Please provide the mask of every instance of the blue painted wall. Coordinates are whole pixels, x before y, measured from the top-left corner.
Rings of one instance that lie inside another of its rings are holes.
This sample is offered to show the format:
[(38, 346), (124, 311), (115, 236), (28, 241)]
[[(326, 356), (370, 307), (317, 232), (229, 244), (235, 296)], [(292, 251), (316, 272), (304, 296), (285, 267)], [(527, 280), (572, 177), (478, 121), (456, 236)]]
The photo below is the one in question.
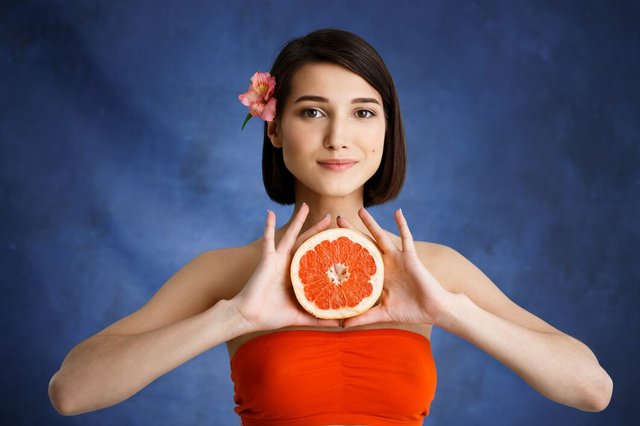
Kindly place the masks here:
[(121, 405), (76, 418), (60, 418), (48, 404), (47, 382), (71, 346), (139, 307), (183, 264), (203, 250), (245, 243), (261, 235), (265, 208), (275, 208), (283, 220), (289, 209), (272, 205), (263, 192), (259, 167), (262, 125), (252, 121), (243, 132), (239, 131), (246, 110), (237, 100), (255, 70), (267, 70), (284, 41), (320, 27), (342, 27), (364, 36), (382, 53), (397, 82), (407, 131), (410, 160), (407, 184), (399, 200), (373, 210), (382, 223), (392, 230), (391, 210), (402, 205), (417, 238), (452, 245), (479, 266), (515, 301), (590, 345), (615, 380), (615, 395), (609, 408), (601, 414), (585, 414), (543, 399), (506, 368), (463, 341), (436, 329), (432, 340), (441, 380), (428, 425), (625, 425), (638, 418), (640, 270), (638, 260), (640, 93), (640, 13), (637, 1), (429, 1), (425, 2), (337, 1), (3, 1), (0, 7), (0, 241), (2, 293), (2, 424), (63, 425), (236, 424), (226, 350), (220, 346), (173, 371)]

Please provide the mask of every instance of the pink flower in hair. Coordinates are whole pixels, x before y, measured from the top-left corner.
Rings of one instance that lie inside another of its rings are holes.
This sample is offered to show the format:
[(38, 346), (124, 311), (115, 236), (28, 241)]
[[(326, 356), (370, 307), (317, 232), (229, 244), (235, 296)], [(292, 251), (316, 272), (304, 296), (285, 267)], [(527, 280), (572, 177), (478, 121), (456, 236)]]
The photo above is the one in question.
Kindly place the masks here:
[(242, 104), (249, 107), (249, 112), (242, 126), (242, 130), (252, 115), (259, 117), (263, 120), (269, 122), (273, 120), (276, 112), (276, 99), (272, 97), (275, 87), (275, 77), (271, 76), (269, 72), (256, 72), (251, 78), (251, 83), (247, 91), (243, 94), (239, 95), (239, 99)]

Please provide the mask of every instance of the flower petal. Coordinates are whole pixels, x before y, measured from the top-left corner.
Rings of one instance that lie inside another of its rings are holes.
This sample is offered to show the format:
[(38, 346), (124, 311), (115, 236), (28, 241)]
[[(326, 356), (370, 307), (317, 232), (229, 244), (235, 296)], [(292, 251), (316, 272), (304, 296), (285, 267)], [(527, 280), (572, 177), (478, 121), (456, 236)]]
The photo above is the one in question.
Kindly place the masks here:
[(254, 103), (249, 106), (249, 113), (254, 116), (261, 117), (262, 113), (264, 109), (265, 105), (264, 103)]
[(261, 118), (265, 121), (271, 121), (275, 118), (276, 110), (276, 99), (272, 97), (275, 90), (276, 79), (267, 72), (257, 72), (251, 77), (249, 87), (245, 93), (239, 95), (239, 99), (242, 104), (249, 107), (249, 114), (252, 116), (257, 116)]
[(250, 107), (252, 104), (259, 103), (264, 103), (264, 102), (262, 98), (259, 94), (254, 91), (250, 90), (246, 91), (248, 92), (238, 96), (243, 105), (248, 106)]
[(271, 98), (264, 107), (264, 108), (260, 116), (260, 118), (264, 120), (264, 121), (271, 122), (275, 118), (276, 110), (276, 98)]

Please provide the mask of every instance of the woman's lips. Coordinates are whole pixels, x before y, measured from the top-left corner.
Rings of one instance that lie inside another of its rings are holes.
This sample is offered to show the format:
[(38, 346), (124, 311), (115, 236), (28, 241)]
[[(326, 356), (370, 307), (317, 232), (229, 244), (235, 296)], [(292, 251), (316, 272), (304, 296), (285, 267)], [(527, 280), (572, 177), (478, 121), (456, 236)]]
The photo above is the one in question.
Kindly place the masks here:
[(318, 164), (324, 168), (333, 171), (343, 171), (348, 169), (352, 167), (357, 162), (354, 160), (329, 160), (325, 161), (319, 161)]

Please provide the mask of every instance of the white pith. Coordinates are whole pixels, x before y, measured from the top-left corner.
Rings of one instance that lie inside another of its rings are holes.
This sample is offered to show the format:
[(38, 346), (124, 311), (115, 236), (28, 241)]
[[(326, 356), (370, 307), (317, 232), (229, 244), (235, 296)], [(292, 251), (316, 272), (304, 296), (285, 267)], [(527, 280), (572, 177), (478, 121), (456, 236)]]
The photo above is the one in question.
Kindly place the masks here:
[(349, 273), (348, 268), (344, 264), (340, 263), (336, 263), (329, 268), (326, 272), (329, 279), (332, 283), (336, 285), (340, 285), (344, 281), (348, 279)]

